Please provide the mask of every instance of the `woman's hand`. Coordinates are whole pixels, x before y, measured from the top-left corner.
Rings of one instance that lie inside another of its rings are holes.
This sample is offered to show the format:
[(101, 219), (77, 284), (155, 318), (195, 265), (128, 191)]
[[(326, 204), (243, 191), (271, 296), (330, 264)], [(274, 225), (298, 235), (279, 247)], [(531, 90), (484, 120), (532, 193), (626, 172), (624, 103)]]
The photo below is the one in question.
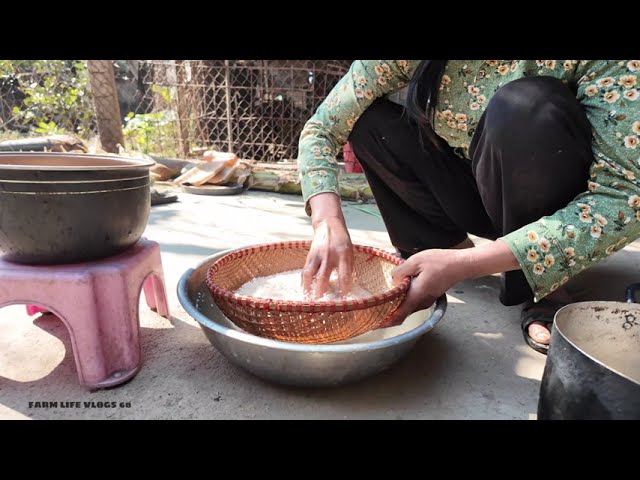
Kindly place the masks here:
[(448, 250), (438, 249), (426, 250), (416, 254), (392, 271), (392, 277), (395, 284), (400, 283), (406, 276), (412, 279), (406, 298), (390, 318), (381, 328), (401, 324), (407, 316), (416, 311), (430, 307), (435, 301), (455, 284), (466, 279), (479, 277), (507, 271), (516, 270), (520, 268), (518, 261), (505, 242), (498, 240), (482, 246), (461, 250)]
[(341, 295), (346, 295), (351, 290), (353, 277), (353, 247), (340, 206), (340, 199), (335, 194), (321, 194), (311, 198), (310, 203), (312, 210), (312, 221), (314, 229), (314, 238), (303, 270), (302, 279), (303, 290), (314, 299), (321, 297), (327, 290), (331, 274), (334, 269), (338, 269), (339, 286)]
[(411, 277), (412, 280), (405, 299), (383, 327), (393, 326), (402, 323), (407, 316), (416, 311), (430, 307), (436, 300), (454, 285), (465, 278), (465, 264), (468, 260), (464, 250), (431, 249), (423, 251), (412, 256), (402, 264), (394, 269), (392, 273), (393, 282), (397, 285), (406, 277)]

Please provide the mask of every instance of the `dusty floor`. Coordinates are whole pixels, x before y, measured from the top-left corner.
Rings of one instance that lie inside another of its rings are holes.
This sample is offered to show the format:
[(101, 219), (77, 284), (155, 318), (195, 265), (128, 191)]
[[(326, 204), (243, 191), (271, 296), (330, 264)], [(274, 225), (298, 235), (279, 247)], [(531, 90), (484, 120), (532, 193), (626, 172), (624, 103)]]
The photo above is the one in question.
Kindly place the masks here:
[[(449, 308), (442, 322), (419, 342), (415, 349), (391, 370), (355, 385), (332, 389), (298, 389), (268, 384), (230, 365), (208, 342), (198, 325), (183, 311), (176, 297), (176, 285), (182, 273), (200, 260), (219, 251), (241, 245), (269, 241), (310, 238), (311, 228), (303, 211), (300, 197), (253, 192), (231, 197), (206, 197), (181, 194), (179, 203), (154, 207), (146, 236), (161, 244), (172, 318), (163, 319), (144, 306), (141, 310), (141, 334), (145, 366), (131, 382), (108, 391), (88, 392), (78, 384), (67, 332), (60, 320), (50, 315), (30, 319), (19, 305), (0, 310), (0, 418), (7, 419), (469, 419), (535, 419), (539, 383), (546, 358), (525, 346), (517, 320), (518, 307), (503, 308), (497, 299), (498, 277), (490, 277), (462, 283), (449, 291)], [(640, 280), (638, 242), (572, 282), (572, 287), (584, 299), (600, 298), (622, 300), (625, 284)], [(390, 248), (389, 240), (380, 217), (359, 210), (355, 203), (344, 208), (354, 242)], [(36, 408), (35, 402), (59, 402), (56, 408)], [(116, 408), (99, 408), (99, 402), (116, 402)], [(80, 407), (63, 408), (62, 402), (81, 402)], [(92, 408), (82, 402), (95, 402)]]

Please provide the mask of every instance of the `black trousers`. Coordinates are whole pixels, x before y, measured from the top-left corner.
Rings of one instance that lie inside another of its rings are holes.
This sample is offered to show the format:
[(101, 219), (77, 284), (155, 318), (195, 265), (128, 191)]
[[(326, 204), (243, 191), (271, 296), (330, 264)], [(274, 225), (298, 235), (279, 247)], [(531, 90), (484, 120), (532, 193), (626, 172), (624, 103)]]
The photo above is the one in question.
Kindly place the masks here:
[[(419, 128), (407, 119), (403, 107), (388, 100), (378, 100), (360, 116), (349, 138), (353, 150), (363, 167), (393, 244), (406, 258), (414, 253), (431, 248), (448, 248), (462, 242), (468, 233), (490, 239), (496, 239), (565, 206), (577, 195), (587, 190), (588, 172), (592, 160), (591, 127), (575, 95), (565, 84), (551, 77), (528, 77), (508, 83), (493, 96), (479, 122), (470, 143), (470, 161), (460, 158), (443, 140), (439, 149), (427, 139), (421, 142)], [(532, 292), (522, 272), (514, 271), (502, 275), (500, 300), (505, 305), (515, 305), (533, 298)]]

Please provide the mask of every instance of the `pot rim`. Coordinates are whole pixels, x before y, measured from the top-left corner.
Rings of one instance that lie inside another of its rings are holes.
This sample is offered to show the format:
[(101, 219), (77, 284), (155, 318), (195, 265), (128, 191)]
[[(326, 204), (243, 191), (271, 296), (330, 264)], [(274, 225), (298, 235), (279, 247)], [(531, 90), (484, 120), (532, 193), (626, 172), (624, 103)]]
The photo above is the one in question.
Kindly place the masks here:
[[(0, 170), (39, 171), (92, 171), (115, 170), (126, 170), (142, 168), (149, 168), (155, 165), (155, 161), (146, 159), (106, 155), (92, 154), (85, 154), (50, 152), (0, 152)], [(104, 160), (110, 163), (105, 165), (48, 165), (44, 164), (38, 165), (10, 164), (4, 163), (5, 158), (28, 158), (39, 157), (44, 159), (49, 158), (66, 158)]]
[(575, 315), (570, 311), (580, 307), (591, 306), (602, 306), (614, 308), (619, 308), (633, 306), (640, 306), (634, 303), (614, 301), (585, 301), (581, 302), (574, 302), (566, 305), (558, 310), (554, 317), (553, 327), (564, 340), (580, 353), (607, 370), (639, 386), (640, 382), (626, 374), (606, 364), (601, 360), (597, 358), (580, 347), (564, 332), (558, 322), (558, 317), (562, 311), (564, 315)]

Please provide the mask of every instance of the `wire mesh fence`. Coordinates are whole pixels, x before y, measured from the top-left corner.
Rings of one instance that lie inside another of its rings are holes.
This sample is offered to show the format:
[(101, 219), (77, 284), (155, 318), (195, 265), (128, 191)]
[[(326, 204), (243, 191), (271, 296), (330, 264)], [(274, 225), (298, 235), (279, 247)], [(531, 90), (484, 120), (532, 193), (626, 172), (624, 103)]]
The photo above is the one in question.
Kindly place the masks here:
[(134, 111), (138, 115), (129, 116), (125, 130), (130, 138), (135, 137), (136, 122), (151, 122), (156, 126), (143, 141), (154, 143), (157, 151), (185, 156), (209, 148), (235, 152), (239, 157), (270, 161), (296, 157), (298, 136), (304, 124), (331, 89), (348, 69), (349, 61), (267, 60), (208, 60), (204, 61), (158, 61), (138, 62), (137, 73), (141, 94)]
[[(306, 121), (349, 67), (350, 61), (339, 60), (130, 60), (113, 62), (118, 103), (117, 108), (109, 104), (98, 85), (113, 86), (108, 82), (88, 81), (87, 61), (28, 61), (20, 66), (14, 61), (0, 61), (0, 136), (50, 133), (56, 129), (76, 133), (86, 139), (97, 134), (98, 118), (104, 124), (105, 116), (119, 116), (126, 148), (151, 154), (183, 157), (196, 156), (206, 149), (232, 151), (242, 158), (269, 161), (296, 158), (299, 133)], [(50, 105), (46, 95), (56, 96), (55, 88), (66, 86), (68, 109)], [(33, 90), (49, 83), (49, 89), (40, 96)], [(64, 72), (64, 83), (56, 78)], [(32, 64), (39, 62), (37, 69)]]

